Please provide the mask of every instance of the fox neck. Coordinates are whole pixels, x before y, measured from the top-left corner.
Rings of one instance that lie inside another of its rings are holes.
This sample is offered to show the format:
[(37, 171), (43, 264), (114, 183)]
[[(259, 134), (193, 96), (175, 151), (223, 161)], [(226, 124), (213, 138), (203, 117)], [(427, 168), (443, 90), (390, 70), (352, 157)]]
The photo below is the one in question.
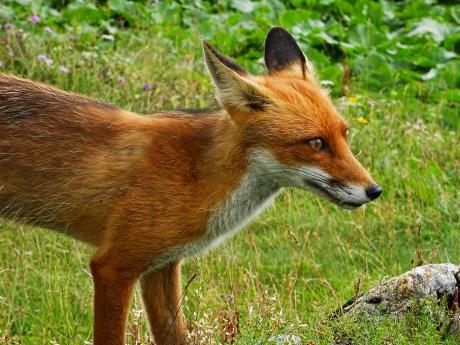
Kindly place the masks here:
[(207, 157), (214, 162), (219, 162), (213, 171), (217, 175), (217, 179), (226, 187), (221, 199), (214, 207), (209, 217), (205, 237), (208, 243), (207, 247), (212, 248), (244, 226), (274, 200), (281, 188), (274, 180), (270, 179), (265, 167), (267, 157), (262, 150), (250, 147), (235, 128), (231, 120), (227, 119), (219, 124), (216, 131), (219, 138), (213, 148), (213, 152)]
[[(267, 176), (264, 166), (265, 155), (251, 147), (225, 113), (220, 116), (210, 120), (203, 126), (198, 126), (197, 131), (192, 134), (194, 138), (206, 138), (199, 151), (194, 154), (195, 158), (191, 173), (187, 172), (188, 175), (193, 175), (197, 183), (197, 194), (204, 195), (199, 197), (206, 209), (206, 218), (204, 223), (200, 225), (200, 234), (192, 241), (181, 245), (169, 251), (155, 261), (152, 265), (152, 269), (159, 268), (170, 262), (197, 255), (202, 252), (212, 249), (245, 225), (266, 207), (270, 204), (280, 190), (280, 186)], [(188, 149), (184, 146), (181, 151)], [(204, 133), (213, 133), (205, 136)]]
[(247, 172), (241, 179), (240, 183), (236, 185), (234, 189), (229, 192), (227, 197), (219, 204), (212, 214), (208, 223), (208, 232), (219, 236), (219, 233), (225, 234), (223, 239), (233, 234), (233, 233), (247, 224), (267, 206), (269, 206), (280, 189), (278, 185), (267, 179), (262, 177), (263, 171), (257, 166), (257, 162), (251, 160)]
[(267, 168), (271, 163), (272, 158), (265, 150), (253, 146), (249, 140), (237, 129), (235, 125), (228, 116), (223, 116), (214, 126), (212, 138), (208, 149), (201, 153), (197, 163), (199, 179), (214, 190), (208, 192), (211, 194), (220, 193), (218, 198), (221, 203), (225, 200), (233, 199), (236, 195), (244, 199), (249, 196), (248, 191), (252, 191), (254, 194), (261, 195), (274, 193), (281, 188), (279, 184), (271, 178)]

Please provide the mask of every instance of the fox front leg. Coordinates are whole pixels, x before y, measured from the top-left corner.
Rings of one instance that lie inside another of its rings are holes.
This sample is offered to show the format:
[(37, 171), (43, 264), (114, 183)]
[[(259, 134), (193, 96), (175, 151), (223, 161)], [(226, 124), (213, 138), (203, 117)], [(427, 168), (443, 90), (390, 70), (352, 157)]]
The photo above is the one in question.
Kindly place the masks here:
[(141, 279), (141, 283), (142, 295), (149, 321), (151, 330), (158, 345), (183, 345), (187, 344), (184, 317), (181, 308), (181, 292), (180, 269), (180, 263), (176, 262), (155, 271), (144, 274)]
[(95, 293), (94, 300), (94, 345), (125, 345), (125, 331), (130, 302), (137, 276), (131, 274), (127, 274), (107, 261), (98, 257), (94, 257), (91, 261), (91, 270), (94, 281), (94, 289)]

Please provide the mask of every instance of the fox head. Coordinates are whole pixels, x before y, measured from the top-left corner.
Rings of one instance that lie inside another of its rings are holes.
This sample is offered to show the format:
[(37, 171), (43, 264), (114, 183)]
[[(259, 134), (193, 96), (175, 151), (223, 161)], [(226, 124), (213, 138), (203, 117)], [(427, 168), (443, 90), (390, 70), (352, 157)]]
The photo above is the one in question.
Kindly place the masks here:
[(247, 141), (254, 149), (250, 159), (257, 162), (258, 169), (267, 177), (283, 187), (296, 187), (310, 190), (319, 195), (344, 208), (353, 209), (377, 198), (383, 192), (352, 154), (348, 144), (348, 125), (335, 109), (326, 91), (321, 88), (312, 63), (305, 57), (295, 40), (286, 30), (276, 27), (269, 31), (265, 44), (265, 61), (268, 71), (268, 76), (254, 76), (220, 53), (205, 40), (203, 44), (206, 62), (217, 89), (217, 98)]

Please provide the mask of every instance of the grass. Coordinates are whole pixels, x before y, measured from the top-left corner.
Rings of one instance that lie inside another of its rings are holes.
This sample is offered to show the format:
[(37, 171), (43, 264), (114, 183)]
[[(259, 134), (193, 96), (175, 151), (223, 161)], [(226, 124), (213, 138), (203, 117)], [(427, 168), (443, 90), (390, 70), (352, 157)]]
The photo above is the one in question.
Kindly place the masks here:
[[(455, 344), (459, 341), (440, 332), (429, 313), (421, 312), (403, 320), (383, 319), (330, 319), (329, 315), (359, 289), (364, 290), (386, 277), (401, 273), (421, 262), (460, 262), (460, 244), (458, 240), (460, 225), (460, 167), (458, 127), (447, 124), (442, 118), (446, 107), (458, 113), (458, 104), (446, 98), (430, 98), (431, 87), (448, 92), (448, 87), (439, 79), (435, 85), (421, 82), (404, 85), (387, 86), (380, 91), (368, 91), (365, 80), (350, 80), (350, 93), (345, 97), (336, 97), (336, 105), (352, 126), (351, 145), (363, 164), (384, 189), (381, 199), (355, 212), (341, 210), (306, 192), (286, 190), (260, 218), (214, 252), (185, 262), (183, 276), (185, 290), (183, 305), (192, 337), (197, 344), (217, 344), (234, 339), (237, 344), (275, 344), (274, 336), (290, 334), (301, 337), (303, 344), (331, 344), (334, 338), (353, 340), (357, 344)], [(115, 46), (106, 47), (105, 40), (84, 48), (57, 35), (51, 38), (31, 27), (29, 31), (2, 31), (0, 38), (5, 43), (0, 49), (1, 71), (47, 82), (140, 112), (149, 112), (161, 109), (201, 107), (212, 103), (212, 87), (200, 58), (200, 34), (191, 34), (187, 46), (177, 46), (160, 34), (148, 39), (144, 33), (124, 35)], [(93, 289), (88, 264), (92, 249), (63, 236), (48, 231), (2, 221), (0, 228), (0, 344), (91, 344), (92, 300)], [(148, 344), (146, 325), (139, 296), (132, 301), (127, 344)], [(55, 61), (51, 67), (37, 60), (37, 54), (47, 53)], [(70, 74), (58, 73), (59, 63), (69, 67)], [(143, 82), (150, 82), (151, 90), (143, 91)], [(118, 76), (126, 78), (126, 84), (119, 85)]]

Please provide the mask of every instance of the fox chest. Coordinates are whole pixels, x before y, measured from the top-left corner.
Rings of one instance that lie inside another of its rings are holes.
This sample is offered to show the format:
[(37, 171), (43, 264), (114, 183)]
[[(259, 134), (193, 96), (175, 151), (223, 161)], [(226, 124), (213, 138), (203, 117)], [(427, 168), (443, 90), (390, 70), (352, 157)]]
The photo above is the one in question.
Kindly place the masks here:
[(268, 206), (272, 204), (274, 199), (278, 192), (277, 188), (269, 184), (262, 185), (257, 183), (252, 184), (248, 181), (244, 181), (239, 188), (234, 191), (231, 196), (215, 209), (209, 220), (207, 230), (204, 236), (194, 244), (197, 248), (197, 252), (212, 249), (231, 236), (237, 231), (246, 225), (263, 211)]
[(177, 261), (183, 258), (195, 256), (205, 251), (211, 250), (230, 237), (240, 229), (246, 225), (262, 211), (273, 202), (280, 189), (273, 184), (260, 182), (250, 174), (243, 178), (241, 182), (233, 192), (211, 212), (207, 224), (207, 228), (203, 235), (198, 239), (183, 246), (178, 247), (165, 254), (155, 262), (154, 267), (160, 267), (166, 265), (167, 263)]

